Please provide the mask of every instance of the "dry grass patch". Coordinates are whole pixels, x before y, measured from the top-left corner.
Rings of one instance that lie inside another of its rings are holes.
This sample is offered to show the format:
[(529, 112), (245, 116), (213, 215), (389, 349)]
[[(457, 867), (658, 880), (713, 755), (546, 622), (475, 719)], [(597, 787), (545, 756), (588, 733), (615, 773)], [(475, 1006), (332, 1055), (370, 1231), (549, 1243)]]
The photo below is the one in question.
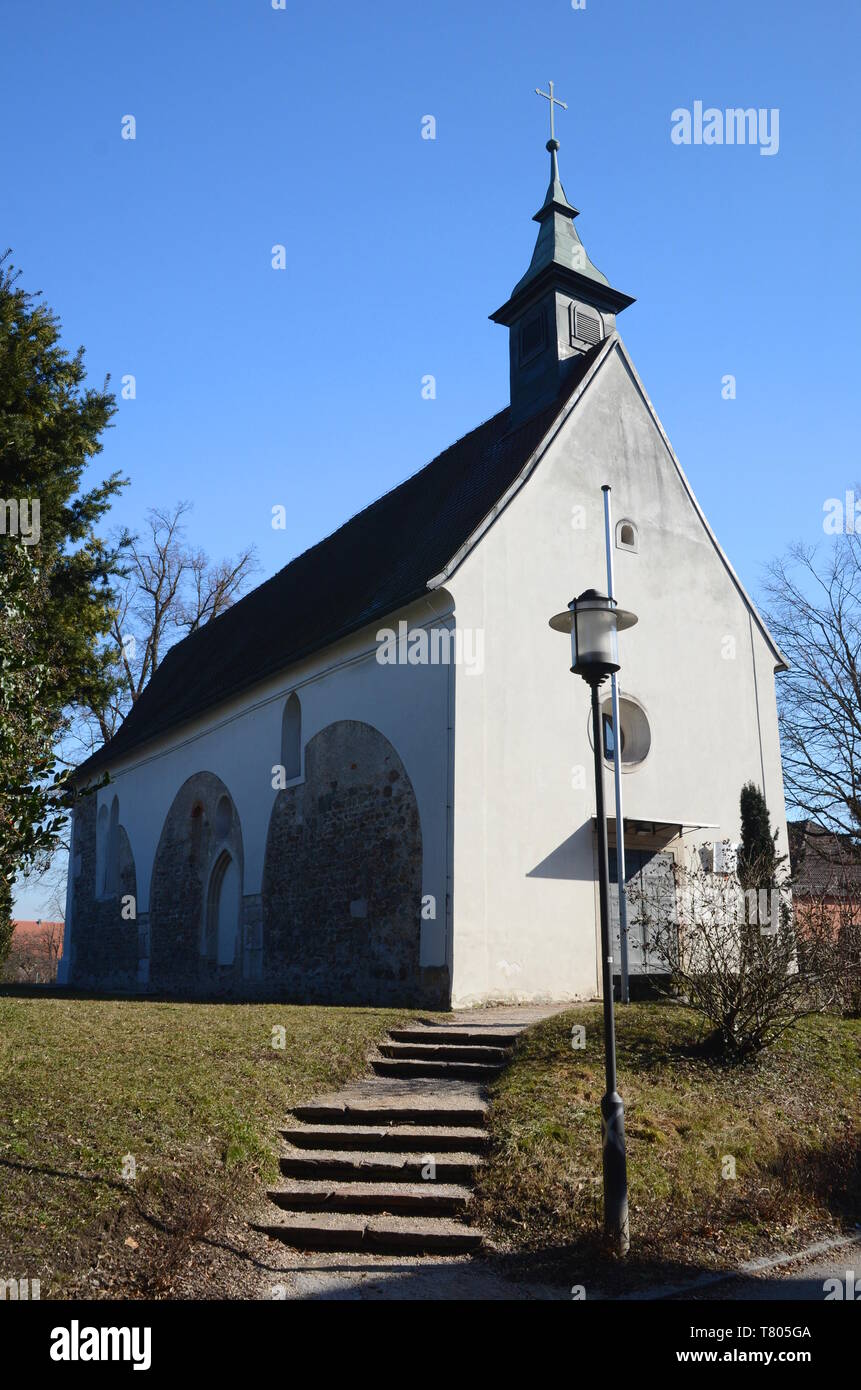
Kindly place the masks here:
[[(572, 1283), (598, 1279), (608, 1287), (732, 1265), (758, 1254), (797, 1248), (812, 1236), (850, 1226), (861, 1214), (859, 1050), (861, 1023), (824, 1015), (803, 1020), (758, 1062), (732, 1067), (718, 1065), (702, 1051), (701, 1025), (690, 1011), (673, 1005), (636, 1004), (617, 1011), (619, 1085), (626, 1109), (632, 1256), (623, 1272), (604, 1251), (601, 1238), (602, 1194), (599, 1105), (604, 1086), (601, 1006), (582, 1006), (547, 1020), (520, 1038), (513, 1064), (494, 1086), (492, 1157), (480, 1179), (474, 1220), (488, 1226), (510, 1265), (531, 1277), (548, 1277)], [(572, 1050), (571, 1030), (574, 1023), (586, 1025), (586, 1050)]]
[[(29, 996), (0, 993), (0, 1277), (41, 1279), (42, 1297), (71, 1295), (154, 1294), (164, 1291), (192, 1243), (249, 1200), (259, 1183), (277, 1175), (276, 1130), (289, 1107), (362, 1073), (369, 1046), (387, 1030), (413, 1015), (403, 1010), (286, 1006), (275, 1004), (208, 1004)], [(129, 1153), (135, 1157), (138, 1178), (131, 1184), (122, 1178), (122, 1158)], [(284, 1051), (272, 1047), (272, 1028), (281, 1024), (287, 1032)]]

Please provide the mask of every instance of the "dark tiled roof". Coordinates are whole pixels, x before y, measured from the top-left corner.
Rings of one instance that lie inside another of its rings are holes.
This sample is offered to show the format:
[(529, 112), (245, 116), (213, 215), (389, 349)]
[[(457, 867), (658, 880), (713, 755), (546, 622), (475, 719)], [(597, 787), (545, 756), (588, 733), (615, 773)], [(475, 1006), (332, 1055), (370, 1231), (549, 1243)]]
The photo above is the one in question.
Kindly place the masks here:
[(793, 892), (803, 897), (845, 897), (861, 893), (861, 847), (848, 835), (830, 833), (812, 821), (800, 821), (787, 824), (793, 881)]
[(526, 463), (564, 403), (580, 383), (603, 346), (602, 342), (583, 356), (571, 374), (558, 401), (541, 413), (511, 430), (507, 408), (458, 441), (412, 477), (379, 499), (220, 615), (173, 647), (112, 740), (80, 765), (78, 774), (90, 774), (148, 741), (362, 627), (400, 609), (427, 591), (428, 581), (439, 573), (484, 519)]

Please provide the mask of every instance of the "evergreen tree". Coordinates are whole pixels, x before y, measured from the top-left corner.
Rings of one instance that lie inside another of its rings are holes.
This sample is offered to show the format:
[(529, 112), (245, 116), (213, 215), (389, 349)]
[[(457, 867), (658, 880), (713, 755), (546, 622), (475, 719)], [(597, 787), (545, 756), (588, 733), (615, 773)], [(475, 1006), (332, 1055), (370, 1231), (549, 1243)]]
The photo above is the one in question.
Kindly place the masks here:
[(772, 885), (778, 862), (776, 847), (777, 832), (772, 833), (769, 814), (763, 793), (752, 781), (743, 786), (740, 797), (741, 839), (738, 867), (739, 877), (745, 887), (768, 887)]
[(6, 255), (0, 259), (0, 960), (10, 932), (12, 886), (17, 874), (53, 847), (61, 819), (59, 798), (66, 781), (55, 776), (54, 748), (68, 709), (101, 700), (112, 683), (111, 657), (102, 638), (110, 631), (114, 600), (110, 581), (118, 572), (122, 546), (108, 547), (95, 531), (125, 480), (117, 473), (81, 492), (80, 483), (90, 460), (102, 449), (100, 438), (116, 408), (111, 393), (86, 387), (83, 348), (69, 356), (60, 343), (60, 324), (50, 309), (21, 287)]

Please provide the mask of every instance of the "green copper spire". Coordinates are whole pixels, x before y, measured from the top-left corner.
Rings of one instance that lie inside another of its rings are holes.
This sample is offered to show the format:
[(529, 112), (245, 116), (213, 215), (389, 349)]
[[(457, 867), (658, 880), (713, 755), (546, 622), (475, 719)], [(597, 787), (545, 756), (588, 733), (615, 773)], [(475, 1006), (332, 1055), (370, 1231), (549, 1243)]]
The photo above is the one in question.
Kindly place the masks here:
[(557, 156), (559, 141), (551, 137), (546, 146), (551, 158), (550, 181), (543, 205), (533, 219), (541, 224), (531, 262), (526, 273), (517, 284), (511, 294), (516, 295), (549, 266), (558, 266), (578, 273), (605, 286), (610, 284), (607, 278), (591, 261), (573, 225), (579, 211), (568, 202), (559, 176)]
[(550, 156), (550, 180), (542, 207), (534, 216), (540, 227), (529, 267), (504, 304), (489, 317), (509, 329), (510, 417), (515, 426), (558, 400), (561, 392), (582, 358), (615, 332), (617, 314), (634, 302), (631, 297), (614, 288), (590, 260), (573, 224), (579, 212), (568, 200), (559, 176), (554, 120), (555, 109), (566, 110), (566, 104), (555, 96), (552, 82), (547, 93), (536, 88), (537, 94), (549, 102), (551, 137), (546, 146)]

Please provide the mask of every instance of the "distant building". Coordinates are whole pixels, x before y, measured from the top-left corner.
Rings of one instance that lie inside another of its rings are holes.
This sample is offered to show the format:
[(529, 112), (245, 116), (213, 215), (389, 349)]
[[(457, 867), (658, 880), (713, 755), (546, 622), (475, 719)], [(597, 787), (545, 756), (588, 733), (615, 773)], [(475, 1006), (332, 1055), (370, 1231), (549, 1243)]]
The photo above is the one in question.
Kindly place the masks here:
[(796, 919), (802, 931), (805, 923), (812, 923), (816, 912), (818, 921), (831, 924), (835, 932), (847, 940), (861, 932), (861, 845), (849, 835), (836, 834), (825, 830), (814, 821), (789, 822), (787, 827), (793, 885), (793, 897)]
[(14, 920), (12, 941), (4, 972), (6, 977), (20, 982), (51, 983), (56, 979), (59, 960), (62, 956), (64, 929), (64, 922), (44, 919), (31, 920)]

